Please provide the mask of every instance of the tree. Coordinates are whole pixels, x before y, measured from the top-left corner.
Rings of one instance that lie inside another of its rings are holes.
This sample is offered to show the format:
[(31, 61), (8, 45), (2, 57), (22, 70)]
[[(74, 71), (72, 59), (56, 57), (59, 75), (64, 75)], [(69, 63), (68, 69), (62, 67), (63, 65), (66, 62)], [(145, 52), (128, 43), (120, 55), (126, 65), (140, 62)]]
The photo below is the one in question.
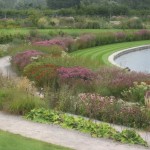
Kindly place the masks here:
[(47, 0), (47, 4), (49, 8), (53, 9), (57, 9), (66, 8), (78, 6), (80, 5), (80, 0)]
[(36, 8), (42, 9), (47, 7), (47, 4), (46, 0), (17, 0), (15, 6), (15, 8), (19, 9), (23, 9)]
[(16, 0), (0, 0), (0, 10), (4, 10), (4, 17), (6, 20), (7, 16), (7, 10), (9, 9), (13, 9), (14, 8), (14, 4)]

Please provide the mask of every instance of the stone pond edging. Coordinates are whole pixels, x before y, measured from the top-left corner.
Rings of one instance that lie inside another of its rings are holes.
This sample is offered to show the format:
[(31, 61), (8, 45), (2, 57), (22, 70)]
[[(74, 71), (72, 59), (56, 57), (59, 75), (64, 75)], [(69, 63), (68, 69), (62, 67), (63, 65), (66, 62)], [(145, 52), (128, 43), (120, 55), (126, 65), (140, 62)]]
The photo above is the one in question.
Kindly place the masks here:
[(115, 62), (115, 59), (125, 54), (132, 52), (139, 51), (147, 49), (150, 49), (150, 45), (144, 45), (142, 46), (134, 47), (122, 50), (116, 52), (112, 54), (108, 57), (108, 61), (112, 64), (120, 68), (124, 69), (124, 67), (120, 65)]

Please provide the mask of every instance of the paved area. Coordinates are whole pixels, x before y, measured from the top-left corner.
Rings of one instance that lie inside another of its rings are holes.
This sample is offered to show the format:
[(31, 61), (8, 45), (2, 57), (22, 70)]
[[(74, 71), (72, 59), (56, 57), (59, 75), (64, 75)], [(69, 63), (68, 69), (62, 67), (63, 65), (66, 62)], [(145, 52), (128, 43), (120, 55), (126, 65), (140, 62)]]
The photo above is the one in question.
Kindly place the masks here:
[(12, 71), (14, 70), (11, 69), (10, 56), (5, 56), (7, 57), (0, 58), (0, 73), (1, 73), (6, 76), (12, 76), (10, 77), (15, 76), (16, 76), (16, 73)]

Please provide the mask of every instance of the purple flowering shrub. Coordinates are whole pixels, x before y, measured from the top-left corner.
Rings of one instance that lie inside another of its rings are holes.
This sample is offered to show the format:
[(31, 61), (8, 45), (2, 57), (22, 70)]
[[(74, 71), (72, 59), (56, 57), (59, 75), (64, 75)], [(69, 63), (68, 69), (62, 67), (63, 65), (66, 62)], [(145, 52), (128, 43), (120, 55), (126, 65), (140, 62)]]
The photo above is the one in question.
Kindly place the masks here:
[(71, 37), (56, 37), (56, 38), (49, 40), (34, 42), (33, 45), (42, 46), (52, 46), (56, 45), (60, 46), (65, 50), (67, 51), (71, 46), (74, 42), (74, 39)]
[(73, 90), (73, 91), (78, 93), (79, 91), (79, 93), (84, 92), (92, 92), (96, 90), (92, 87), (95, 85), (93, 83), (96, 77), (95, 73), (89, 69), (82, 67), (61, 67), (57, 69), (59, 81), (59, 83), (61, 86), (65, 85), (69, 86), (69, 89)]
[(75, 79), (90, 80), (92, 80), (94, 77), (94, 73), (90, 70), (86, 68), (80, 67), (72, 67), (68, 68), (64, 67), (59, 67), (61, 68), (57, 69), (59, 77), (62, 79), (73, 79), (71, 78)]
[(150, 38), (150, 31), (145, 29), (141, 29), (143, 30), (140, 30), (134, 33), (137, 39), (138, 38), (141, 40), (145, 40)]
[(133, 32), (115, 32), (117, 33), (109, 32), (105, 32), (104, 34), (98, 33), (100, 34), (93, 34), (89, 33), (81, 35), (75, 39), (74, 38), (70, 36), (66, 37), (56, 37), (52, 39), (48, 40), (42, 41), (33, 42), (33, 45), (41, 46), (45, 46), (47, 47), (55, 45), (60, 46), (66, 51), (72, 52), (77, 50), (86, 48), (98, 46), (102, 45), (115, 43), (122, 42), (135, 41), (142, 40), (146, 40), (150, 39), (150, 31), (145, 29), (141, 30)]
[(26, 50), (26, 51), (19, 53), (12, 57), (12, 64), (20, 71), (21, 71), (25, 68), (24, 67), (31, 63), (34, 59), (36, 59), (40, 56), (44, 55), (44, 53), (34, 50)]
[[(102, 89), (106, 88), (109, 93), (109, 95), (118, 96), (120, 97), (121, 96), (121, 92), (128, 89), (134, 85), (134, 82), (149, 82), (150, 80), (150, 74), (140, 73), (132, 72), (128, 72), (124, 70), (119, 69), (114, 67), (108, 68), (109, 67), (104, 67), (97, 71), (97, 84), (99, 84), (99, 88), (101, 87)], [(101, 93), (101, 94), (106, 95), (105, 93)]]
[(78, 49), (82, 49), (95, 46), (95, 42), (96, 36), (93, 34), (83, 34), (85, 35), (81, 35), (76, 41), (76, 44)]
[(117, 32), (116, 34), (115, 32), (116, 41), (120, 42), (125, 41), (127, 35), (123, 32)]
[(123, 125), (131, 127), (140, 128), (144, 128), (149, 127), (149, 120), (150, 118), (148, 114), (147, 113), (146, 109), (141, 110), (140, 106), (135, 105), (128, 103), (125, 102), (121, 100), (117, 100), (116, 98), (111, 96), (109, 97), (104, 97), (99, 94), (93, 93), (81, 93), (78, 95), (79, 99), (78, 106), (79, 110), (78, 110), (81, 115), (87, 116), (91, 118), (97, 119), (101, 121)]
[(112, 104), (116, 101), (114, 97), (104, 97), (99, 94), (95, 93), (80, 93), (78, 96), (80, 100), (80, 106), (82, 107), (82, 111), (84, 112), (81, 112), (86, 114), (84, 115), (88, 115), (90, 117), (96, 118), (99, 113), (103, 108), (104, 110), (106, 106)]

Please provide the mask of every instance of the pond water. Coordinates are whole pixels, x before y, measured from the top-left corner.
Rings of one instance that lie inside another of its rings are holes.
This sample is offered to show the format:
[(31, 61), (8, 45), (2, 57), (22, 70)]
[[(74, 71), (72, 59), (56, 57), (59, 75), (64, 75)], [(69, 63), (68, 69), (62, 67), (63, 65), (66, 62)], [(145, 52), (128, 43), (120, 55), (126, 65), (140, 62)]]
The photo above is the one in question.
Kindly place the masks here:
[(137, 51), (128, 53), (121, 56), (115, 59), (115, 62), (121, 66), (125, 68), (127, 67), (134, 71), (141, 72), (145, 72), (150, 73), (150, 49), (144, 49), (146, 50)]

